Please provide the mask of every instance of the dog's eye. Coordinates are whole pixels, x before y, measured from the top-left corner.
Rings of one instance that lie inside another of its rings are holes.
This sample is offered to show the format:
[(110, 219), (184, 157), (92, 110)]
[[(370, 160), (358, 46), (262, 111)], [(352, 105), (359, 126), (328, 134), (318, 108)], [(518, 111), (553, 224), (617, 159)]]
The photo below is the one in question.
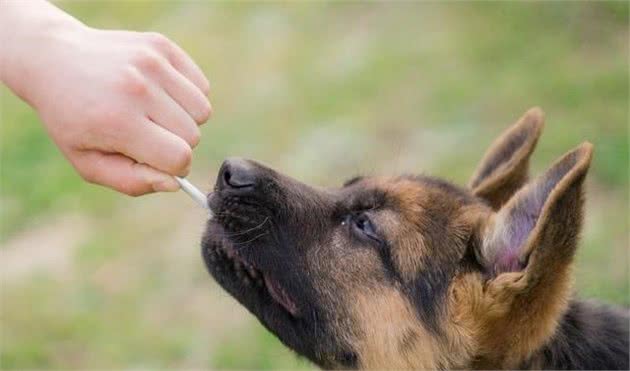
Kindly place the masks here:
[(349, 217), (348, 223), (354, 232), (377, 242), (381, 243), (382, 241), (377, 233), (375, 228), (372, 222), (368, 216), (364, 213), (357, 214), (351, 215)]

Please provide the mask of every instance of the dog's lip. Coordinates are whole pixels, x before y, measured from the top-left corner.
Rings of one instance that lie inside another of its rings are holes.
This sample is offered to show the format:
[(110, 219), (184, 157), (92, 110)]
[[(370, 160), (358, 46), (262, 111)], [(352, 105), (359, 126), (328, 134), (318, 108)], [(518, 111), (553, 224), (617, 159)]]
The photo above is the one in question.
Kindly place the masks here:
[(277, 281), (273, 279), (267, 274), (263, 273), (264, 282), (268, 291), (274, 300), (280, 304), (284, 309), (294, 316), (294, 317), (298, 315), (298, 309), (295, 303), (287, 293), (283, 287)]
[[(261, 275), (264, 287), (274, 301), (278, 304), (294, 317), (298, 316), (299, 312), (298, 308), (294, 301), (277, 279), (271, 277), (270, 273), (261, 269), (254, 263), (246, 259), (237, 252), (231, 247), (224, 247), (224, 250), (228, 259), (230, 260), (232, 264), (243, 266), (251, 279), (257, 280)], [(259, 287), (261, 290), (263, 287)]]
[(217, 195), (218, 191), (212, 191), (207, 194), (206, 197), (208, 207), (212, 212), (216, 212), (217, 206), (217, 200), (218, 196)]
[[(258, 275), (262, 276), (262, 281), (267, 292), (272, 299), (292, 316), (295, 317), (299, 316), (299, 309), (296, 303), (288, 293), (282, 284), (276, 279), (271, 277), (270, 273), (263, 270), (254, 262), (245, 258), (234, 249), (229, 238), (225, 238), (228, 245), (222, 244), (221, 248), (223, 249), (227, 257), (231, 262), (235, 262), (245, 267), (251, 278), (258, 280), (260, 278), (255, 276)], [(216, 192), (210, 192), (207, 196), (208, 202), (211, 212), (216, 213), (220, 207), (220, 196)], [(224, 228), (219, 221), (215, 219), (212, 222)], [(263, 290), (263, 287), (258, 288)]]

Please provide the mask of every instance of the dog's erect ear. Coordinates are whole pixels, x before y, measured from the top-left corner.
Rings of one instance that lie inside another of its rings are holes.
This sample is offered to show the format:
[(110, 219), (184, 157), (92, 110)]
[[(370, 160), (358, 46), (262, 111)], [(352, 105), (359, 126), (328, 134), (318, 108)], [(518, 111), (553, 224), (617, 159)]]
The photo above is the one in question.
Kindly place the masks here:
[(487, 200), (495, 210), (503, 204), (527, 181), (529, 164), (529, 158), (535, 147), (544, 125), (544, 113), (538, 108), (531, 108), (519, 120), (495, 140), (482, 159), (469, 183), (469, 187), (475, 195)]
[(533, 279), (538, 282), (548, 276), (553, 276), (557, 269), (571, 262), (577, 244), (577, 240), (581, 227), (583, 202), (582, 193), (582, 184), (592, 159), (592, 144), (584, 143), (563, 156), (543, 174), (523, 187), (489, 220), (484, 231), (481, 246), (477, 253), (480, 262), (491, 276), (495, 277), (503, 273), (523, 271), (527, 279)]
[(469, 302), (466, 308), (474, 313), (474, 327), (480, 329), (478, 340), (482, 350), (475, 368), (491, 369), (500, 368), (516, 369), (529, 356), (554, 334), (560, 315), (566, 310), (571, 295), (572, 277), (572, 263), (582, 222), (583, 198), (582, 193), (583, 183), (592, 158), (592, 144), (584, 143), (561, 158), (540, 176), (524, 185), (497, 212), (479, 214), (479, 223), (473, 238), (475, 255), (484, 272), (479, 276), (484, 284), (479, 287), (479, 295), (459, 295), (465, 297), (481, 298)]

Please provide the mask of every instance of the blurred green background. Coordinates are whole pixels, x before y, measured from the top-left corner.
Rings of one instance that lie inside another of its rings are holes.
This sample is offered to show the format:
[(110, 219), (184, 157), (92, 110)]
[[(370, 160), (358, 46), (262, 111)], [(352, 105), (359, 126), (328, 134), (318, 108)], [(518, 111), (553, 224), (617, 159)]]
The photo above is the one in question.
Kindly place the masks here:
[[(580, 295), (628, 305), (628, 167), (628, 2), (444, 3), (310, 3), (89, 1), (58, 4), (93, 27), (160, 31), (181, 45), (200, 65), (210, 78), (215, 115), (203, 128), (190, 179), (208, 190), (223, 157), (237, 155), (257, 159), (301, 180), (319, 185), (336, 186), (351, 175), (425, 172), (464, 184), (492, 139), (530, 107), (538, 104), (547, 112), (547, 125), (532, 162), (536, 174), (559, 156), (586, 139), (595, 144), (596, 154), (588, 180), (586, 224), (577, 261), (577, 284)], [(0, 89), (1, 109), (1, 323), (0, 362), (5, 369), (233, 368), (310, 368), (285, 348), (209, 278), (200, 258), (199, 242), (205, 215), (183, 194), (161, 194), (133, 199), (82, 182), (44, 133), (36, 115), (5, 88)]]

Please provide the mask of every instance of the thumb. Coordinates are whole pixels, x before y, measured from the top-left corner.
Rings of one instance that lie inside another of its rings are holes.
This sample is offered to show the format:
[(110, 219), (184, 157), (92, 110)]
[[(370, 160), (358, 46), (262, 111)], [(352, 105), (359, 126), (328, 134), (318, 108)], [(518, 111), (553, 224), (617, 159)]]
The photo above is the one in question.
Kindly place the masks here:
[(174, 191), (179, 190), (179, 185), (172, 176), (157, 170), (145, 164), (138, 163), (122, 154), (105, 153), (97, 151), (88, 151), (83, 153), (75, 164), (78, 171), (85, 180), (91, 183), (102, 185), (128, 195), (133, 196), (138, 196), (153, 192)]

